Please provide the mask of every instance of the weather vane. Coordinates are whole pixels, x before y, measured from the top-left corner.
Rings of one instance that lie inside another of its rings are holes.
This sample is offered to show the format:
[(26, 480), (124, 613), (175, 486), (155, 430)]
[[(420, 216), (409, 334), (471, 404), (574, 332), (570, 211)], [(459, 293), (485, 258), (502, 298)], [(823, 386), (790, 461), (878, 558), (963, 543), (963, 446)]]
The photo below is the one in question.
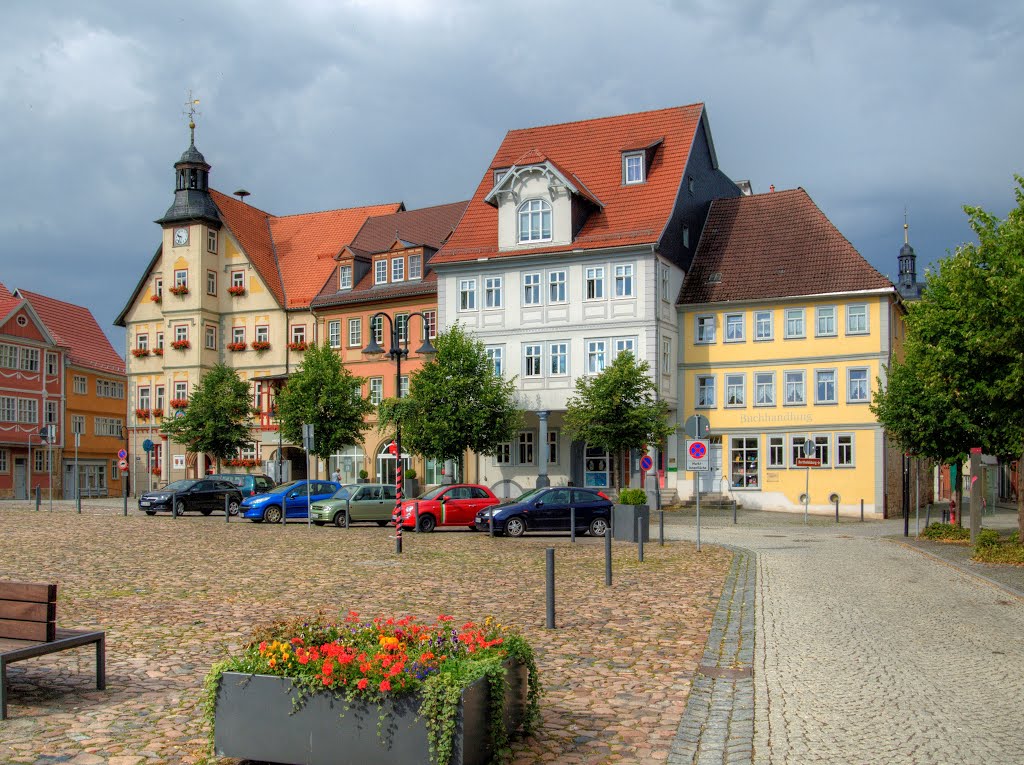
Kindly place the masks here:
[(200, 102), (199, 98), (194, 100), (191, 89), (188, 92), (188, 100), (185, 105), (186, 109), (182, 114), (187, 114), (189, 118), (189, 122), (191, 141), (194, 145), (194, 136), (195, 124), (194, 119), (197, 114), (201, 114), (197, 108), (197, 106)]

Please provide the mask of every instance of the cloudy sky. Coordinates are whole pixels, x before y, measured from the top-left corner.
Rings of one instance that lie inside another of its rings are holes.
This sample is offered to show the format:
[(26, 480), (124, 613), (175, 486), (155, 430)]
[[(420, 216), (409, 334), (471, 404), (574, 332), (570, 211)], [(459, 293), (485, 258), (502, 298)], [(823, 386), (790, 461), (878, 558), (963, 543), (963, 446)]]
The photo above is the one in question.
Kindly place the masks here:
[(184, 106), (190, 90), (200, 100), (196, 143), (212, 166), (211, 185), (227, 193), (243, 187), (253, 194), (247, 201), (277, 215), (402, 200), (410, 208), (469, 198), (506, 130), (704, 101), (721, 167), (733, 179), (751, 179), (756, 193), (802, 186), (869, 261), (895, 279), (905, 206), (920, 268), (972, 237), (961, 207), (970, 203), (1004, 216), (1013, 201), (1013, 173), (1024, 173), (1024, 5), (1018, 1), (896, 0), (869, 2), (802, 0), (631, 0), (472, 2), (468, 0), (335, 0), (151, 3), (8, 0), (0, 35), (4, 183), (0, 187), (0, 282), (87, 305), (124, 353), (122, 335), (111, 326), (161, 240), (156, 220), (173, 200), (173, 164), (189, 142)]

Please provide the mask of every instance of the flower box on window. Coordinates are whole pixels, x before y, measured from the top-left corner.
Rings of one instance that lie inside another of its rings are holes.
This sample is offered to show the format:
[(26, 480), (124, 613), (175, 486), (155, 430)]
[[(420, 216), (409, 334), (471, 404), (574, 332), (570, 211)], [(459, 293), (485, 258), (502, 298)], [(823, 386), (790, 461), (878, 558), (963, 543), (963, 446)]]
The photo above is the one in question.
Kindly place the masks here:
[(169, 288), (169, 292), (175, 295), (179, 296), (183, 296), (189, 294), (189, 290), (187, 286), (183, 285), (177, 285)]
[(251, 344), (253, 349), (260, 352), (269, 350), (271, 346), (270, 341), (255, 341)]
[(188, 399), (171, 399), (169, 403), (171, 408), (180, 409), (185, 409), (188, 405)]
[(310, 345), (305, 341), (295, 341), (289, 343), (288, 346), (289, 349), (295, 351), (305, 351)]
[(176, 350), (185, 350), (190, 349), (191, 345), (189, 340), (185, 339), (186, 340), (176, 340), (171, 343), (171, 347)]
[(154, 348), (152, 352), (154, 354), (153, 355), (162, 357), (164, 354), (164, 349), (162, 348)]
[(160, 303), (162, 299), (162, 295), (154, 293), (156, 294), (151, 295), (150, 300), (155, 303)]
[(137, 419), (142, 420), (148, 420), (151, 415), (151, 410), (146, 408), (136, 408), (135, 412)]
[(238, 297), (246, 294), (246, 287), (238, 285), (240, 286), (234, 286), (228, 287), (227, 291), (230, 295)]
[(149, 355), (150, 353), (149, 349), (143, 348), (133, 348), (131, 352), (133, 356), (139, 358), (144, 357)]
[(162, 418), (164, 413), (163, 408), (155, 408), (151, 410), (152, 418)]
[(150, 470), (151, 474), (158, 476), (161, 475), (162, 470), (159, 464), (154, 464)]
[(233, 352), (238, 352), (245, 351), (248, 347), (247, 343), (243, 342), (232, 342), (227, 344), (227, 349)]

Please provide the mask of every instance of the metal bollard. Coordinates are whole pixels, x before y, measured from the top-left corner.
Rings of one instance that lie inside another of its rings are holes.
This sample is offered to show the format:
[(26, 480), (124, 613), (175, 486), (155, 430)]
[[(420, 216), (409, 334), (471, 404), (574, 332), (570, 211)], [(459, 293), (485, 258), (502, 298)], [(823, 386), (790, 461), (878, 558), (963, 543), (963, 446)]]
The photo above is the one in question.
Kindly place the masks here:
[(35, 488), (35, 510), (38, 511), (40, 510), (41, 496), (41, 491), (40, 486), (36, 485)]
[(575, 507), (570, 507), (570, 539), (571, 543), (575, 543), (576, 539), (576, 516)]
[(612, 530), (610, 526), (606, 529), (605, 536), (605, 584), (610, 587), (612, 583)]
[(930, 524), (930, 514), (932, 505), (931, 501), (926, 504), (926, 529)]
[(76, 491), (76, 500), (77, 514), (81, 514), (82, 510), (81, 497)]
[(171, 497), (171, 504), (172, 518), (175, 519), (177, 518), (176, 499), (176, 493), (172, 492)]
[(835, 520), (838, 525), (839, 523), (839, 500), (837, 497), (834, 502), (835, 502)]
[(489, 536), (493, 538), (494, 536), (494, 513), (493, 507), (488, 510), (488, 516)]
[(230, 523), (230, 516), (229, 505), (230, 499), (229, 495), (225, 495), (224, 509), (225, 519), (225, 523)]
[(346, 498), (345, 514), (344, 519), (344, 528), (348, 529), (350, 525), (350, 498)]
[(555, 548), (547, 548), (546, 553), (546, 629), (555, 629)]
[(862, 498), (860, 501), (860, 521), (864, 523), (864, 501)]
[(127, 517), (127, 486), (126, 481), (122, 478), (122, 488), (123, 510), (123, 516)]
[(735, 526), (737, 523), (737, 511), (738, 505), (734, 500), (733, 505), (733, 522)]
[(644, 559), (643, 527), (642, 521), (642, 517), (638, 512), (636, 519), (636, 529), (638, 548), (638, 561), (643, 563)]
[[(420, 523), (419, 510), (418, 502), (414, 502), (414, 532), (418, 534), (420, 530), (419, 527)], [(444, 515), (442, 512), (442, 516)], [(442, 505), (443, 508), (443, 502)]]
[(659, 546), (664, 546), (664, 510), (659, 510)]

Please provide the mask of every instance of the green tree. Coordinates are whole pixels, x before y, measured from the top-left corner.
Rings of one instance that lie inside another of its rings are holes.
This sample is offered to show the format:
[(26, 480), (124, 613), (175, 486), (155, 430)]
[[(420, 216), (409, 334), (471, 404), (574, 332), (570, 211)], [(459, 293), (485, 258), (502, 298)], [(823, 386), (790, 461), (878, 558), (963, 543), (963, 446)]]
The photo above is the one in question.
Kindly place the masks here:
[(250, 420), (254, 413), (249, 387), (234, 370), (222, 364), (218, 364), (205, 374), (194, 388), (182, 417), (166, 418), (161, 428), (174, 442), (185, 446), (188, 451), (209, 454), (216, 458), (219, 473), (222, 460), (234, 457), (242, 446), (252, 442)]
[(403, 448), (435, 460), (460, 459), (467, 450), (486, 455), (493, 454), (500, 443), (511, 440), (522, 424), (523, 415), (515, 403), (515, 382), (495, 375), (482, 343), (465, 332), (461, 326), (456, 325), (436, 337), (436, 356), (410, 376), (410, 394), (400, 399), (388, 398), (379, 407), (380, 430), (398, 425), (401, 429)]
[(343, 447), (359, 443), (368, 426), (364, 418), (373, 411), (373, 405), (361, 396), (361, 389), (364, 379), (353, 375), (343, 365), (338, 355), (326, 343), (321, 346), (311, 346), (305, 351), (303, 360), (298, 369), (287, 381), (275, 401), (283, 438), (292, 443), (302, 444), (302, 425), (310, 424), (314, 425), (314, 448), (311, 453), (325, 460)]
[(630, 352), (619, 353), (611, 365), (597, 376), (577, 378), (575, 395), (568, 402), (563, 427), (573, 438), (601, 447), (618, 456), (613, 465), (613, 481), (618, 488), (622, 488), (623, 481), (619, 470), (625, 452), (630, 449), (641, 449), (647, 444), (660, 444), (672, 430), (667, 420), (668, 405), (656, 397), (655, 385), (649, 374), (649, 364), (645, 361), (638, 362)]

